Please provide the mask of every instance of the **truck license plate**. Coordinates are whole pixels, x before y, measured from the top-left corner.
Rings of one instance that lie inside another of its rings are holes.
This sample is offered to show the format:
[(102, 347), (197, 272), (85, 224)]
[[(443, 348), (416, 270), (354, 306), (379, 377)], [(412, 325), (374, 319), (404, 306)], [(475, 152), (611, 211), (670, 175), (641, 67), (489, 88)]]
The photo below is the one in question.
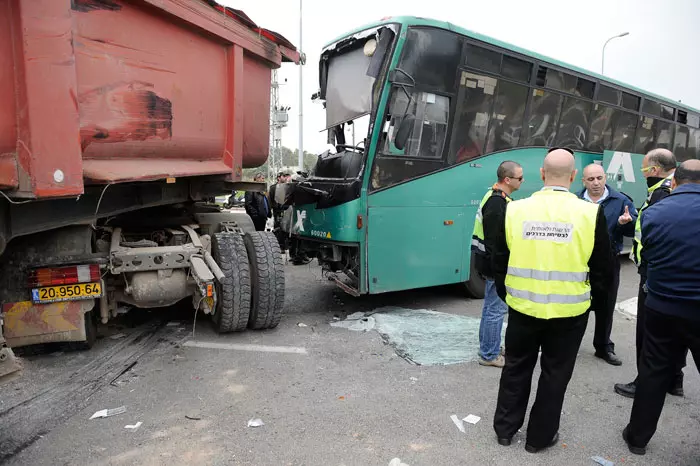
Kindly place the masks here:
[(48, 303), (65, 301), (80, 300), (98, 298), (102, 296), (102, 288), (100, 283), (85, 283), (81, 284), (46, 287), (32, 289), (32, 301), (35, 303)]

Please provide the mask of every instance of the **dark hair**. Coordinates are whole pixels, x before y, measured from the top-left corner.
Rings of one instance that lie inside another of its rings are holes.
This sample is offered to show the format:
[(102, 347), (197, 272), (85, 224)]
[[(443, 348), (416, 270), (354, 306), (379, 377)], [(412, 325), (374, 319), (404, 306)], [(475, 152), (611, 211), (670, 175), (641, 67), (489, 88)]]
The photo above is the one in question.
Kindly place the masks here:
[(673, 175), (677, 185), (681, 185), (685, 184), (690, 183), (700, 184), (700, 161), (696, 160), (688, 160), (680, 164)]
[(677, 165), (676, 159), (673, 153), (667, 149), (659, 148), (651, 151), (647, 154), (650, 167), (651, 166), (656, 166), (660, 167), (663, 171), (668, 172), (675, 169)]
[(497, 177), (499, 182), (504, 181), (506, 177), (514, 178), (516, 169), (522, 166), (516, 162), (512, 161), (503, 161), (499, 166), (497, 170)]

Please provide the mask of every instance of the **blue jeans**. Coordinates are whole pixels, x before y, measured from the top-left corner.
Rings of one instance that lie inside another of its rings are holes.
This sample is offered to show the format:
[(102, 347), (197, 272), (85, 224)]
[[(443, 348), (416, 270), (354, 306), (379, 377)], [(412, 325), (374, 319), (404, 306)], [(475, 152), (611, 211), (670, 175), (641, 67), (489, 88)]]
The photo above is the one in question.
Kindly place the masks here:
[(489, 361), (494, 360), (500, 353), (501, 337), (504, 319), (506, 313), (508, 309), (507, 305), (497, 294), (494, 280), (486, 279), (485, 294), (479, 331), (479, 337), (480, 345), (479, 356), (483, 359)]

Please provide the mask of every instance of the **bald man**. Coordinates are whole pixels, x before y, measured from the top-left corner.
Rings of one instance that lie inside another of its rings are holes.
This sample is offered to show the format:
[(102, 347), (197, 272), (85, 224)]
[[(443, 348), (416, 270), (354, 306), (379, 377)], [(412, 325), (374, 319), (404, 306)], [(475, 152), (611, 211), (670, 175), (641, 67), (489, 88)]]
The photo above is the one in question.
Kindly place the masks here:
[(622, 250), (624, 236), (634, 237), (634, 228), (637, 217), (637, 212), (631, 199), (606, 184), (606, 175), (602, 166), (594, 163), (584, 167), (582, 179), (584, 189), (578, 194), (581, 199), (600, 205), (606, 219), (607, 229), (610, 237), (613, 254), (613, 268), (608, 299), (604, 309), (595, 309), (595, 329), (593, 343), (595, 350), (595, 356), (614, 366), (619, 366), (623, 362), (615, 355), (615, 346), (611, 339), (612, 324), (618, 291), (620, 275), (620, 260), (619, 255)]
[(504, 221), (494, 242), (492, 266), (499, 296), (509, 305), (509, 318), (505, 341), (505, 364), (501, 377), (494, 424), (499, 444), (506, 446), (511, 444), (512, 438), (523, 424), (528, 403), (533, 372), (541, 348), (541, 371), (536, 398), (531, 410), (525, 447), (528, 452), (534, 453), (552, 446), (558, 441), (560, 417), (566, 389), (572, 375), (578, 351), (587, 325), (589, 308), (605, 305), (610, 272), (611, 248), (604, 215), (599, 205), (582, 200), (568, 191), (577, 173), (573, 152), (567, 149), (553, 149), (548, 152), (540, 172), (545, 187), (528, 198), (508, 203)]
[(654, 434), (664, 405), (666, 392), (676, 376), (679, 361), (690, 348), (696, 365), (700, 371), (700, 276), (700, 256), (697, 252), (698, 239), (700, 235), (700, 160), (689, 160), (682, 163), (675, 172), (672, 183), (672, 192), (663, 199), (645, 210), (641, 220), (642, 238), (642, 255), (647, 264), (645, 338), (639, 365), (638, 382), (629, 424), (623, 431), (623, 437), (632, 453), (641, 455), (645, 454), (647, 445)]
[[(640, 209), (638, 218), (635, 224), (635, 239), (632, 257), (637, 265), (640, 278), (638, 293), (636, 329), (636, 359), (638, 372), (645, 339), (645, 330), (646, 309), (645, 302), (647, 294), (645, 287), (647, 279), (647, 264), (643, 254), (641, 221), (646, 209), (668, 196), (671, 192), (677, 161), (674, 155), (670, 150), (663, 148), (657, 148), (648, 152), (643, 159), (641, 171), (646, 179), (648, 187), (648, 197)], [(683, 382), (685, 377), (682, 370), (686, 363), (686, 358), (684, 354), (678, 361), (676, 375), (672, 383), (668, 388), (668, 394), (680, 397), (684, 396)], [(618, 383), (614, 385), (615, 392), (629, 398), (635, 398), (637, 377), (631, 383)]]

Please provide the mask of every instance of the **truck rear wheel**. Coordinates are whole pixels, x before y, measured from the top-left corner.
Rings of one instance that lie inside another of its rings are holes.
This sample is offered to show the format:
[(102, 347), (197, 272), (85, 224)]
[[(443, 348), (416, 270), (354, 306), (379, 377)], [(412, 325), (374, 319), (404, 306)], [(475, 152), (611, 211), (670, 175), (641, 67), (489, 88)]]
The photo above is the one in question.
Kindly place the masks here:
[(485, 296), (485, 280), (477, 270), (476, 271), (474, 254), (472, 253), (470, 264), (470, 278), (464, 284), (465, 289), (469, 296), (475, 299), (483, 299)]
[(275, 235), (270, 232), (254, 232), (244, 234), (244, 240), (250, 263), (252, 279), (252, 301), (248, 327), (254, 329), (269, 329), (277, 327), (282, 317), (284, 303), (285, 287), (284, 266), (278, 241)]
[(213, 316), (213, 322), (216, 330), (221, 333), (245, 330), (247, 326), (251, 307), (251, 291), (250, 272), (246, 248), (240, 235), (235, 233), (223, 232), (213, 235), (212, 242), (212, 253), (213, 257), (224, 273), (225, 277), (222, 283), (216, 283), (217, 301)]
[(94, 345), (97, 339), (98, 319), (97, 315), (98, 311), (94, 309), (84, 313), (84, 321), (86, 340), (79, 342), (74, 342), (70, 343), (69, 347), (74, 350), (83, 351), (91, 349)]

